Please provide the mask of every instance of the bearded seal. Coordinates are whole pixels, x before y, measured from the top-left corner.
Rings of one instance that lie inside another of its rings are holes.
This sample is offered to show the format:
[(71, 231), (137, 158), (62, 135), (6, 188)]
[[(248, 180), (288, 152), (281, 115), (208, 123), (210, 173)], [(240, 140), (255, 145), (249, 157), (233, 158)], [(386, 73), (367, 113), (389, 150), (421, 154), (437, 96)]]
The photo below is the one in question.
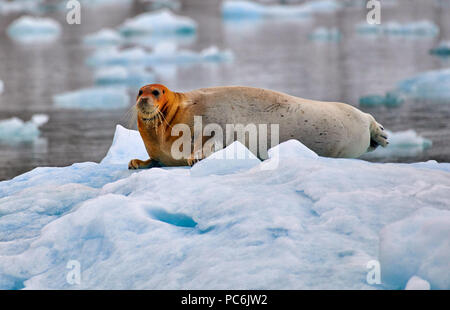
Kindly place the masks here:
[[(388, 143), (384, 128), (371, 116), (346, 103), (317, 101), (297, 97), (271, 90), (251, 87), (231, 86), (204, 88), (183, 93), (172, 91), (160, 84), (149, 84), (140, 89), (136, 100), (137, 126), (150, 159), (146, 160), (133, 159), (129, 162), (128, 169), (150, 168), (156, 166), (181, 166), (190, 165), (203, 158), (193, 154), (184, 158), (175, 158), (172, 154), (172, 146), (179, 137), (171, 131), (177, 123), (187, 125), (194, 132), (194, 116), (201, 116), (204, 122), (217, 124), (223, 128), (228, 124), (279, 124), (279, 143), (292, 139), (296, 139), (321, 156), (340, 158), (355, 158), (380, 146), (385, 147)], [(224, 146), (232, 143), (236, 138), (225, 141)], [(205, 143), (205, 137), (200, 140)]]

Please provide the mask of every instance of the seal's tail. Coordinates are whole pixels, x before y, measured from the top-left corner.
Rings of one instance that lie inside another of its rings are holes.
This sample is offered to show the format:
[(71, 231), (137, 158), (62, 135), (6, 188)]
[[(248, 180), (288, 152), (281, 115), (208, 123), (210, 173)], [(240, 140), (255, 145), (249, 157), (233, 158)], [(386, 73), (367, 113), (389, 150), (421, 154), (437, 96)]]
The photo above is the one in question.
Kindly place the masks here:
[(389, 143), (387, 140), (387, 134), (384, 130), (383, 126), (381, 124), (377, 123), (375, 119), (371, 116), (370, 131), (370, 145), (367, 151), (371, 151), (375, 150), (380, 144), (382, 147), (386, 147)]

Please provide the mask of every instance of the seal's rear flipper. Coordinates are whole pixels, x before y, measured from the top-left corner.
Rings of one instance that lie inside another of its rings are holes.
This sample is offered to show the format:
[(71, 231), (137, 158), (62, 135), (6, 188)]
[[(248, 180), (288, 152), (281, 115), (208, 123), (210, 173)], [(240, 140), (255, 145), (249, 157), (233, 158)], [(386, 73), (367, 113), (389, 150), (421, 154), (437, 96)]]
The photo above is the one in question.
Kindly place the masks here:
[(368, 149), (369, 152), (375, 150), (380, 144), (382, 147), (386, 147), (389, 143), (387, 140), (387, 134), (384, 130), (383, 126), (376, 122), (374, 118), (370, 117), (372, 118), (370, 126), (370, 145)]

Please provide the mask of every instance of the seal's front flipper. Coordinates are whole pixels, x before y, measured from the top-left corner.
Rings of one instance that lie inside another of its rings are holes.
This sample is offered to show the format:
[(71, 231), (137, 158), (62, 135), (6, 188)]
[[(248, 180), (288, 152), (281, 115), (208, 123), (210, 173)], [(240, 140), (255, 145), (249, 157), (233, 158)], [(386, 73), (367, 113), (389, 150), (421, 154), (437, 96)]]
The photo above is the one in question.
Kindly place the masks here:
[(131, 170), (138, 169), (148, 169), (154, 167), (161, 167), (161, 166), (158, 161), (156, 161), (152, 159), (148, 159), (147, 161), (143, 161), (138, 159), (134, 159), (130, 161), (128, 165), (128, 169), (133, 169)]
[(385, 148), (389, 143), (387, 140), (387, 135), (383, 127), (372, 118), (370, 126), (370, 145), (368, 149), (368, 151), (372, 151), (374, 150), (380, 145)]

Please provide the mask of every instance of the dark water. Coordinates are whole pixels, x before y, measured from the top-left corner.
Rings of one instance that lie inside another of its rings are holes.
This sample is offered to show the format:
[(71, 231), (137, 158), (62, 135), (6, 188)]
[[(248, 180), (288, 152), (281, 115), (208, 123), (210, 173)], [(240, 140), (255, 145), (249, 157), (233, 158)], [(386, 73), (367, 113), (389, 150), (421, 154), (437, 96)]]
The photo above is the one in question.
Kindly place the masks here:
[[(197, 38), (185, 47), (197, 50), (213, 45), (231, 49), (236, 57), (233, 63), (213, 65), (195, 65), (178, 68), (173, 76), (163, 75), (155, 81), (166, 84), (171, 89), (181, 91), (220, 85), (244, 85), (274, 89), (305, 98), (345, 102), (357, 106), (360, 96), (377, 93), (382, 94), (393, 88), (398, 81), (424, 71), (447, 67), (447, 63), (429, 55), (428, 51), (442, 39), (450, 40), (450, 6), (442, 7), (434, 5), (434, 1), (399, 1), (399, 5), (382, 7), (382, 21), (396, 20), (402, 22), (426, 19), (434, 21), (440, 28), (440, 35), (434, 38), (370, 37), (358, 35), (355, 30), (355, 24), (365, 20), (366, 12), (365, 8), (352, 8), (302, 21), (270, 21), (253, 24), (225, 24), (220, 16), (220, 0), (184, 0), (179, 14), (190, 16), (199, 23)], [(45, 14), (60, 21), (63, 26), (63, 35), (54, 43), (38, 45), (23, 45), (12, 41), (5, 33), (6, 28), (18, 15), (0, 16), (0, 77), (5, 83), (5, 92), (0, 97), (0, 120), (14, 116), (27, 120), (35, 113), (47, 113), (51, 121), (42, 127), (42, 137), (38, 143), (9, 146), (0, 144), (0, 180), (11, 178), (39, 166), (64, 166), (83, 161), (100, 161), (105, 155), (111, 143), (116, 124), (127, 124), (125, 110), (89, 112), (59, 109), (52, 104), (52, 95), (93, 85), (92, 71), (83, 63), (91, 51), (80, 43), (84, 35), (97, 31), (104, 27), (115, 27), (126, 19), (144, 11), (137, 3), (130, 5), (111, 6), (99, 8), (82, 8), (82, 25), (66, 25), (64, 11)], [(390, 158), (389, 161), (407, 162), (429, 160), (450, 161), (450, 104), (432, 104), (424, 102), (407, 102), (401, 107), (390, 109), (384, 107), (361, 110), (369, 112), (390, 131), (413, 129), (433, 142), (432, 148), (413, 158)], [(309, 33), (318, 26), (338, 27), (343, 35), (339, 43), (313, 42), (307, 39)], [(138, 89), (130, 89), (133, 98)]]

